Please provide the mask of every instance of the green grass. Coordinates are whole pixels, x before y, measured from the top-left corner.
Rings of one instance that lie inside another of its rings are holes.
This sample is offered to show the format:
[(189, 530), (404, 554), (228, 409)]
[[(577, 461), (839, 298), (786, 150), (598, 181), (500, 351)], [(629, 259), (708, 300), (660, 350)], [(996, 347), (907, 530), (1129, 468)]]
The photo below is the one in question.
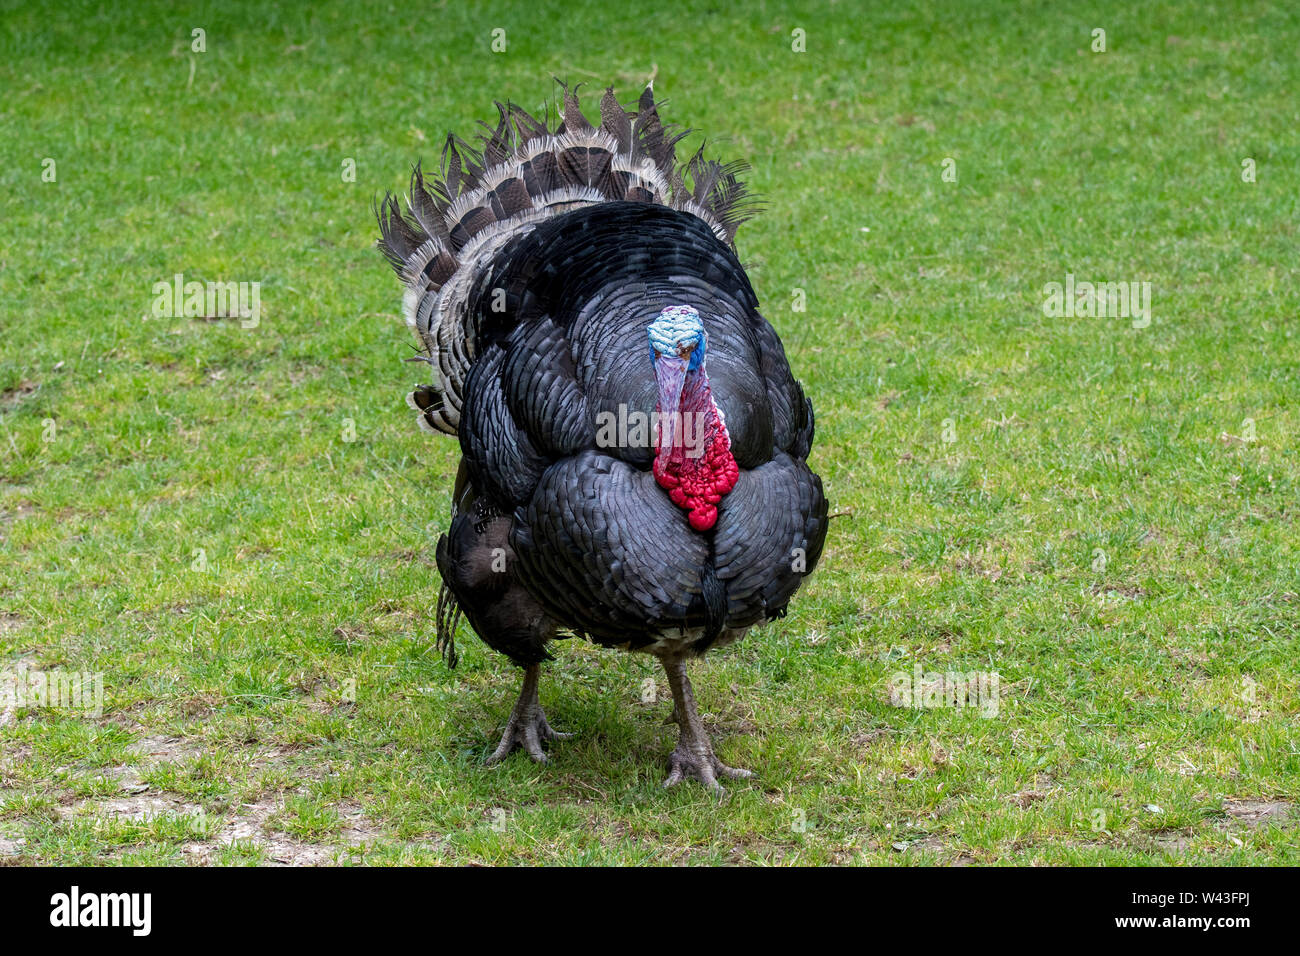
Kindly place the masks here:
[[(0, 666), (101, 672), (103, 715), (10, 708), (0, 729), (0, 859), (25, 863), (1147, 863), (1296, 864), (1300, 773), (1297, 531), (1297, 195), (1300, 14), (1278, 3), (1097, 4), (1077, 14), (1043, 3), (762, 6), (563, 3), (518, 5), (332, 3), (310, 13), (267, 4), (0, 5), (0, 316)], [(640, 703), (655, 661), (566, 642), (544, 674), (541, 697), (555, 726), (575, 733), (543, 768), (518, 757), (484, 768), (517, 689), (518, 672), (466, 634), (461, 668), (449, 673), (432, 649), (433, 543), (446, 522), (457, 446), (418, 432), (401, 398), (415, 379), (396, 281), (374, 248), (373, 197), (404, 185), (411, 162), (436, 159), (444, 131), (491, 118), (495, 97), (540, 107), (552, 74), (633, 95), (654, 68), (668, 118), (708, 132), (723, 157), (746, 157), (769, 209), (739, 234), (741, 256), (819, 415), (813, 461), (838, 512), (821, 566), (784, 618), (692, 669), (722, 759), (758, 772), (719, 803), (695, 786), (659, 789), (674, 736), (666, 702)], [(996, 671), (1003, 689), (999, 714), (890, 706), (889, 675), (919, 664), (927, 671)], [(154, 282), (192, 279), (261, 281), (261, 324), (151, 316)], [(1152, 320), (1045, 318), (1042, 287), (1070, 272), (1081, 279), (1152, 282)], [(206, 29), (206, 53), (190, 53), (192, 28)], [(807, 53), (791, 52), (792, 29), (807, 30)], [(1093, 28), (1107, 30), (1107, 52), (1091, 52)]]

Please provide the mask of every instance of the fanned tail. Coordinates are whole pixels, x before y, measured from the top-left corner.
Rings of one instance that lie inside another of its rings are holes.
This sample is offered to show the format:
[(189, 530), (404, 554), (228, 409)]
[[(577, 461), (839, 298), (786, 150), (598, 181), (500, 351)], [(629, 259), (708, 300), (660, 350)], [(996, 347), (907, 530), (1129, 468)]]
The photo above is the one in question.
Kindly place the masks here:
[(412, 391), (406, 398), (424, 428), (456, 435), (460, 420), (464, 381), (474, 357), (474, 330), (466, 308), (473, 281), (503, 245), (543, 220), (582, 206), (613, 201), (635, 201), (657, 204), (693, 214), (707, 223), (720, 240), (732, 245), (738, 227), (753, 215), (756, 205), (738, 177), (746, 167), (738, 162), (723, 164), (704, 158), (702, 148), (684, 164), (677, 163), (676, 146), (690, 131), (661, 123), (650, 86), (641, 94), (635, 111), (624, 110), (609, 87), (600, 102), (600, 124), (594, 127), (581, 112), (577, 91), (561, 83), (561, 113), (553, 129), (549, 110), (540, 120), (513, 103), (497, 104), (497, 126), (484, 126), (478, 149), (450, 133), (442, 151), (440, 177), (427, 180), (419, 164), (413, 170), (405, 215), (396, 197), (387, 194), (375, 210), (382, 237), (377, 245), (405, 283), (404, 316), (420, 342), (421, 354), (412, 360), (430, 363), (433, 381)]

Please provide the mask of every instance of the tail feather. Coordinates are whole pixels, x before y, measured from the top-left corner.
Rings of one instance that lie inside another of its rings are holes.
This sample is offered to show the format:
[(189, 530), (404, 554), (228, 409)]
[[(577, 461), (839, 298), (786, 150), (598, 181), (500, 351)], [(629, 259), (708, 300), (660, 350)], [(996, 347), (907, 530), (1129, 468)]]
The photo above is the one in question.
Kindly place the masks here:
[(418, 162), (413, 171), (410, 189), (408, 193), (408, 206), (412, 216), (420, 227), (431, 237), (446, 240), (448, 236), (444, 215), (450, 203), (440, 183), (434, 182), (426, 184), (421, 166)]
[(578, 99), (577, 94), (581, 87), (580, 83), (571, 90), (567, 86), (563, 86), (563, 99), (564, 125), (565, 131), (583, 132), (594, 129), (581, 110)]
[(480, 135), (480, 140), (483, 144), (483, 162), (486, 169), (505, 163), (509, 157), (513, 155), (517, 147), (516, 142), (517, 138), (513, 129), (507, 107), (497, 101), (495, 105), (499, 115), (497, 127), (493, 128), (485, 124), (480, 124), (487, 132), (486, 136)]
[(436, 551), (436, 558), (443, 581), (439, 591), (435, 617), (436, 625), (436, 647), (449, 667), (453, 669), (457, 666), (458, 656), (455, 645), (455, 633), (462, 613), (459, 603), (447, 583), (450, 577), (449, 557), (447, 550), (447, 538), (444, 534), (439, 540)]
[(619, 104), (611, 86), (606, 91), (600, 103), (600, 109), (602, 120), (601, 127), (616, 139), (617, 153), (627, 153), (631, 151), (632, 133), (632, 116), (637, 114), (630, 114)]
[(404, 314), (435, 374), (433, 383), (420, 387), (407, 398), (425, 428), (455, 435), (459, 426), (463, 383), (474, 357), (474, 330), (466, 305), (473, 280), (503, 245), (545, 219), (588, 204), (628, 200), (668, 206), (702, 218), (722, 241), (733, 245), (737, 228), (753, 214), (753, 204), (738, 175), (746, 166), (705, 159), (701, 149), (684, 164), (677, 162), (676, 145), (692, 131), (662, 123), (650, 86), (642, 92), (635, 111), (624, 110), (609, 87), (600, 101), (600, 126), (593, 126), (582, 112), (577, 89), (561, 84), (560, 114), (554, 128), (549, 108), (540, 119), (512, 103), (497, 103), (498, 125), (484, 125), (476, 147), (449, 133), (441, 154), (440, 178), (427, 179), (418, 163), (412, 172), (406, 217), (395, 198), (387, 195), (376, 209), (381, 235), (378, 246), (405, 283)]

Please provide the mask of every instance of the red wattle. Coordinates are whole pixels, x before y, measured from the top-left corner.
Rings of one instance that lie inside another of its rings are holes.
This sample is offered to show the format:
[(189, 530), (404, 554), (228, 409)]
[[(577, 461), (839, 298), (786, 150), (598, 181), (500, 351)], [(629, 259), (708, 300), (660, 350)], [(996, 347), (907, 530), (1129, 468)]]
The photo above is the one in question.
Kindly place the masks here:
[(715, 525), (718, 515), (716, 504), (735, 487), (739, 474), (739, 468), (730, 450), (729, 436), (713, 404), (706, 380), (683, 393), (682, 411), (705, 415), (703, 452), (693, 457), (685, 450), (680, 427), (675, 433), (678, 440), (667, 454), (661, 447), (656, 454), (652, 469), (657, 483), (666, 490), (674, 504), (688, 511), (688, 521), (693, 529), (700, 532), (707, 531)]

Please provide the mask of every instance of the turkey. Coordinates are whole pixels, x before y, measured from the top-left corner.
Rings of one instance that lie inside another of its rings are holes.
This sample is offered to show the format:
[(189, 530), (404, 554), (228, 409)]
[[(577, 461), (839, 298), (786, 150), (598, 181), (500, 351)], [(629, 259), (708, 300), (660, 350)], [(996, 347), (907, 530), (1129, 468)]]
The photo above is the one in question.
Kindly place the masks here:
[(828, 524), (822, 483), (806, 464), (814, 432), (812, 405), (791, 373), (780, 339), (765, 318), (732, 243), (738, 227), (754, 210), (734, 164), (723, 165), (698, 153), (679, 165), (675, 147), (687, 132), (661, 123), (651, 87), (626, 111), (609, 88), (600, 102), (599, 126), (584, 117), (576, 90), (560, 84), (558, 115), (536, 118), (514, 104), (497, 104), (499, 122), (484, 129), (477, 148), (449, 134), (438, 178), (413, 170), (406, 212), (390, 194), (377, 207), (381, 250), (405, 284), (404, 313), (433, 379), (407, 396), (422, 428), (458, 438), (462, 455), (454, 485), (450, 526), (436, 546), (442, 584), (436, 615), (438, 647), (452, 668), (456, 663), (455, 631), (462, 614), (484, 642), (524, 669), (523, 687), (490, 764), (519, 748), (544, 763), (549, 742), (568, 736), (552, 730), (538, 699), (540, 668), (554, 639), (580, 637), (610, 648), (655, 654), (666, 672), (680, 733), (665, 786), (690, 778), (720, 790), (719, 778), (751, 776), (719, 761), (698, 714), (685, 663), (786, 612), (787, 605), (820, 556)]

